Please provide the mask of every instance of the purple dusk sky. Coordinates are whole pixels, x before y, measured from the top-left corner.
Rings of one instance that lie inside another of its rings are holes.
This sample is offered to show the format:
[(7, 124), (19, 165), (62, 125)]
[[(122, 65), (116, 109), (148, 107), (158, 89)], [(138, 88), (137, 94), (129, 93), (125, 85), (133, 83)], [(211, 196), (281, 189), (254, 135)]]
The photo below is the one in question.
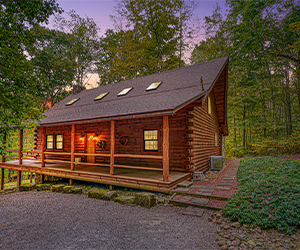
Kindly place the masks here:
[[(64, 16), (68, 12), (73, 9), (78, 14), (83, 17), (85, 15), (89, 17), (94, 19), (97, 24), (100, 28), (100, 35), (104, 34), (106, 29), (113, 28), (113, 24), (109, 16), (113, 14), (114, 7), (118, 2), (114, 0), (57, 0), (57, 2), (64, 11)], [(196, 16), (202, 21), (205, 16), (210, 16), (217, 2), (223, 11), (225, 8), (225, 0), (196, 0), (197, 4), (197, 8), (195, 12)]]
[[(76, 13), (83, 17), (87, 16), (94, 19), (100, 29), (100, 36), (104, 35), (105, 31), (108, 29), (114, 29), (113, 24), (109, 16), (113, 14), (114, 8), (118, 1), (112, 0), (57, 0), (57, 2), (64, 11), (63, 16), (66, 16), (66, 13), (73, 9)], [(197, 18), (202, 22), (205, 16), (210, 16), (217, 2), (219, 4), (224, 15), (226, 9), (225, 5), (226, 1), (224, 0), (195, 0), (197, 3), (197, 8), (194, 13)], [(91, 86), (95, 87), (98, 80), (98, 76), (94, 75), (89, 81)], [(203, 36), (200, 36), (195, 43), (199, 42), (199, 40), (203, 39)], [(49, 27), (53, 29), (52, 23), (50, 17), (50, 23)]]

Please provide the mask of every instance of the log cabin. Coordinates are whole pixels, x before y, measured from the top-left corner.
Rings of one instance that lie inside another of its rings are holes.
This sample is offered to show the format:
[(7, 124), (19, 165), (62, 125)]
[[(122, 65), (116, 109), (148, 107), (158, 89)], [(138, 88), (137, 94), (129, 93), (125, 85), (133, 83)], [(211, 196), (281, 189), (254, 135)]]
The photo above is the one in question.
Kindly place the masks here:
[[(6, 162), (4, 155), (0, 165), (2, 169), (7, 168), (19, 171), (34, 172), (41, 175), (46, 175), (118, 186), (163, 192), (167, 192), (183, 180), (189, 179), (194, 171), (206, 171), (209, 167), (209, 156), (222, 155), (222, 137), (228, 135), (227, 116), (227, 88), (228, 64), (229, 60), (227, 57), (124, 81), (87, 90), (80, 88), (75, 88), (72, 94), (54, 106), (44, 113), (45, 117), (35, 131), (35, 148), (34, 153), (38, 154), (35, 159), (24, 159), (25, 152), (22, 147), (23, 129), (20, 129), (20, 144), (18, 160)], [(1, 177), (1, 187), (3, 190), (3, 181)]]

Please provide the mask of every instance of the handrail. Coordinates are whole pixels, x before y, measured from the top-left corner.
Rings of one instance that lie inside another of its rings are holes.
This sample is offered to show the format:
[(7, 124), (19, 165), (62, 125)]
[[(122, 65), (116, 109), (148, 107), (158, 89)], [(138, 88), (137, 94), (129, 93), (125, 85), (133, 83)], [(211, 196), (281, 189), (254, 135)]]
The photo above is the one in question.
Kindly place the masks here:
[(11, 152), (11, 153), (15, 152), (19, 152), (19, 150), (5, 150), (5, 152)]
[(163, 159), (163, 156), (151, 155), (141, 155), (125, 154), (114, 154), (114, 157), (123, 157), (136, 158), (151, 159)]
[(53, 152), (45, 151), (44, 154), (55, 155), (71, 155), (71, 153), (67, 152)]
[(99, 156), (106, 157), (110, 157), (110, 154), (101, 154), (93, 153), (95, 154), (91, 153), (74, 153), (75, 156)]
[(144, 170), (160, 171), (163, 171), (163, 169), (156, 168), (142, 167), (134, 166), (118, 165), (114, 165), (114, 167), (121, 168), (137, 169)]

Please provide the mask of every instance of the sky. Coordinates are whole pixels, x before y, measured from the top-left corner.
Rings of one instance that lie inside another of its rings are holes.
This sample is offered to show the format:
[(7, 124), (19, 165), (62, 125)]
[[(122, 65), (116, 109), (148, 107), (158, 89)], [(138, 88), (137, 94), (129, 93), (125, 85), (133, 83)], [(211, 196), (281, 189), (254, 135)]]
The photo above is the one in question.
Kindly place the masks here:
[[(73, 10), (82, 17), (87, 16), (94, 19), (100, 29), (100, 36), (103, 36), (107, 29), (113, 29), (113, 23), (109, 17), (114, 13), (114, 6), (116, 6), (117, 2), (116, 0), (57, 0), (57, 2), (64, 11), (63, 16), (67, 16), (66, 13)], [(224, 14), (225, 6), (225, 0), (195, 0), (197, 3), (197, 8), (194, 13), (197, 18), (202, 22), (205, 16), (210, 16), (217, 2), (219, 4)], [(95, 87), (99, 77), (95, 75), (90, 78), (90, 87)], [(50, 27), (52, 27), (52, 22), (50, 18)], [(200, 40), (204, 37), (199, 36), (198, 40)], [(199, 41), (195, 41), (196, 43)]]

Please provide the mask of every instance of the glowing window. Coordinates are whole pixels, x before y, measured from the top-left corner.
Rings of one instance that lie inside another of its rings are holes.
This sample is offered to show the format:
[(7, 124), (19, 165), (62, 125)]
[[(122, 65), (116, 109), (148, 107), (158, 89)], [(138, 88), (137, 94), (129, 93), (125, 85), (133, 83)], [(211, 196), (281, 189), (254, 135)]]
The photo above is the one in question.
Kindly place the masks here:
[(53, 149), (54, 140), (54, 136), (52, 135), (46, 135), (46, 149)]
[(55, 135), (55, 140), (56, 138), (55, 143), (55, 148), (59, 150), (62, 150), (63, 148), (63, 135), (61, 134), (57, 134), (59, 135)]
[(215, 133), (215, 146), (218, 146), (219, 142), (218, 144), (218, 135), (219, 134)]
[(93, 100), (96, 101), (103, 99), (108, 93), (109, 92), (104, 92), (106, 93), (103, 93), (98, 96)]
[(151, 90), (155, 90), (156, 89), (160, 86), (161, 82), (154, 82), (156, 83), (152, 83), (146, 90), (147, 91)]
[(74, 99), (67, 103), (66, 106), (69, 106), (73, 104), (81, 98), (77, 98), (75, 99)]
[(158, 129), (145, 129), (143, 132), (143, 146), (144, 151), (157, 152), (158, 152)]
[(121, 91), (118, 95), (118, 96), (122, 96), (125, 95), (132, 90), (132, 87), (128, 88), (126, 88)]

